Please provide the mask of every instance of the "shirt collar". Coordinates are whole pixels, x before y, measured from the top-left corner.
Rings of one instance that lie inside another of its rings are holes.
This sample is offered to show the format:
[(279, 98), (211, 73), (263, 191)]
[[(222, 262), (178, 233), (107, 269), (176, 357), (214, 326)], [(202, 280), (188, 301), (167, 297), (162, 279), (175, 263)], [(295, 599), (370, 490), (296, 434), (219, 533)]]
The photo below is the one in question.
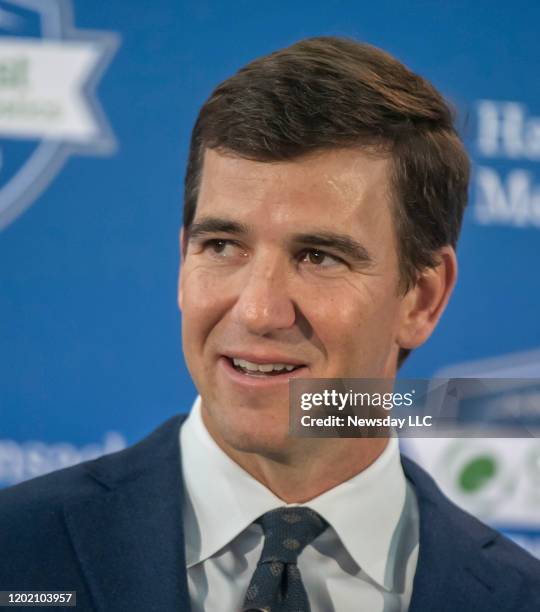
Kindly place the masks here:
[(180, 429), (180, 439), (185, 493), (183, 514), (186, 549), (186, 560), (188, 568), (209, 558), (230, 542), (264, 513), (284, 505), (283, 501), (256, 480), (224, 453), (209, 434), (202, 420), (200, 409), (200, 397), (197, 397), (190, 414)]
[[(189, 415), (180, 430), (180, 442), (185, 490), (183, 516), (186, 547), (186, 560), (188, 568), (209, 558), (229, 543), (264, 513), (286, 504), (226, 455), (209, 434), (202, 420), (198, 396)], [(401, 465), (397, 439), (393, 436), (377, 460), (357, 475), (304, 504), (320, 514), (336, 532), (342, 544), (360, 568), (380, 585), (389, 588), (387, 566), (389, 556), (404, 507), (406, 496), (406, 481)]]

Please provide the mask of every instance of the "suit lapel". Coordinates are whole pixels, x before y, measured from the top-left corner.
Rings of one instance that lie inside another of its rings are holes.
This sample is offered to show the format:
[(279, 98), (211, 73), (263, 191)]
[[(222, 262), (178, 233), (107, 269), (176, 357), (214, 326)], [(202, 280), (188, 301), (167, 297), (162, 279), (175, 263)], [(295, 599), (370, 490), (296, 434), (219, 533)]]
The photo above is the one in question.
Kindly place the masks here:
[(96, 608), (100, 610), (164, 610), (189, 611), (189, 597), (187, 588), (181, 510), (182, 483), (178, 442), (178, 431), (181, 419), (175, 417), (143, 442), (114, 456), (103, 458), (89, 465), (89, 476), (101, 484), (102, 488), (98, 494), (84, 500), (66, 504), (64, 511), (67, 527)]
[(484, 551), (499, 537), (496, 532), (455, 508), (440, 492), (430, 477), (411, 461), (401, 458), (407, 478), (414, 484), (419, 506), (420, 527), (419, 554), (409, 612), (470, 612), (513, 611), (513, 603), (519, 599), (519, 574), (501, 576)]
[[(82, 500), (65, 504), (64, 511), (67, 528), (96, 609), (101, 611), (110, 610), (155, 611), (170, 610), (185, 612), (190, 611), (182, 528), (182, 485), (178, 436), (182, 417), (174, 417), (142, 442), (124, 451), (87, 464), (87, 476), (99, 484), (98, 492)], [(497, 533), (457, 510), (440, 492), (429, 476), (408, 459), (402, 458), (405, 474), (414, 485), (420, 512), (420, 549), (409, 612), (490, 612), (494, 610), (510, 612), (519, 598), (519, 575), (506, 569), (502, 577), (484, 552), (497, 539)]]

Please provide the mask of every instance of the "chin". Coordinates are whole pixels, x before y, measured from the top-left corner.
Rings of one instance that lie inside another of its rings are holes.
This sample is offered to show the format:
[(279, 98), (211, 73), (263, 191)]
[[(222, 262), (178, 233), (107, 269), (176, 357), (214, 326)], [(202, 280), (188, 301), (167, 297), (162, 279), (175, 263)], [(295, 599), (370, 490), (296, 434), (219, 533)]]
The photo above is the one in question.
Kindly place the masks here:
[(287, 451), (288, 447), (287, 441), (282, 439), (280, 440), (260, 439), (246, 436), (245, 438), (237, 440), (231, 440), (229, 446), (239, 453), (254, 454), (268, 457), (277, 456), (275, 457), (281, 456)]
[(276, 454), (280, 454), (288, 449), (291, 444), (291, 439), (288, 432), (288, 419), (285, 423), (285, 427), (281, 422), (267, 422), (267, 419), (260, 418), (256, 420), (247, 418), (235, 421), (229, 420), (220, 427), (218, 434), (227, 447), (239, 452), (269, 455)]

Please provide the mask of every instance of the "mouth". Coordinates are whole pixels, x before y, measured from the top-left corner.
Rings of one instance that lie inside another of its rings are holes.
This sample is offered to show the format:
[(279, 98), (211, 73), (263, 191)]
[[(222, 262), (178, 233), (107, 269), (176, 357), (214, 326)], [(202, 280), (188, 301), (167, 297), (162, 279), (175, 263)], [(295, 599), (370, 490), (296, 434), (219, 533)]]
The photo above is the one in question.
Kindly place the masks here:
[(288, 362), (284, 360), (269, 362), (253, 361), (230, 355), (223, 355), (221, 360), (226, 369), (233, 378), (240, 383), (243, 379), (247, 385), (250, 380), (253, 384), (258, 383), (270, 383), (287, 382), (290, 378), (305, 375), (307, 370), (306, 364)]

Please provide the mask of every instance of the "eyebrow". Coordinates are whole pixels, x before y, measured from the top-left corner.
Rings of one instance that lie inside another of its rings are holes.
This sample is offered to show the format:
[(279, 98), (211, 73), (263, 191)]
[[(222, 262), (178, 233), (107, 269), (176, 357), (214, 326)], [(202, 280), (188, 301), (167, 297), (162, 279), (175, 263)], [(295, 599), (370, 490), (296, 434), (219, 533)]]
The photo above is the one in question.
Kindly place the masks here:
[(366, 248), (359, 242), (348, 235), (327, 231), (322, 231), (311, 233), (297, 233), (292, 236), (292, 242), (303, 246), (322, 247), (329, 248), (342, 254), (359, 263), (371, 265), (374, 263), (374, 259)]
[[(340, 253), (361, 264), (370, 265), (374, 264), (374, 259), (366, 248), (361, 243), (349, 236), (331, 231), (315, 231), (317, 232), (295, 233), (290, 237), (289, 242), (300, 246), (318, 248), (329, 248)], [(250, 234), (250, 227), (242, 223), (225, 218), (215, 217), (204, 217), (192, 224), (187, 232), (187, 240), (195, 239), (207, 234), (222, 233), (240, 236)]]
[(207, 234), (222, 233), (240, 235), (245, 235), (249, 233), (249, 229), (247, 225), (238, 222), (223, 218), (215, 217), (202, 217), (198, 222), (193, 222), (187, 231), (186, 230), (188, 240), (197, 238)]

